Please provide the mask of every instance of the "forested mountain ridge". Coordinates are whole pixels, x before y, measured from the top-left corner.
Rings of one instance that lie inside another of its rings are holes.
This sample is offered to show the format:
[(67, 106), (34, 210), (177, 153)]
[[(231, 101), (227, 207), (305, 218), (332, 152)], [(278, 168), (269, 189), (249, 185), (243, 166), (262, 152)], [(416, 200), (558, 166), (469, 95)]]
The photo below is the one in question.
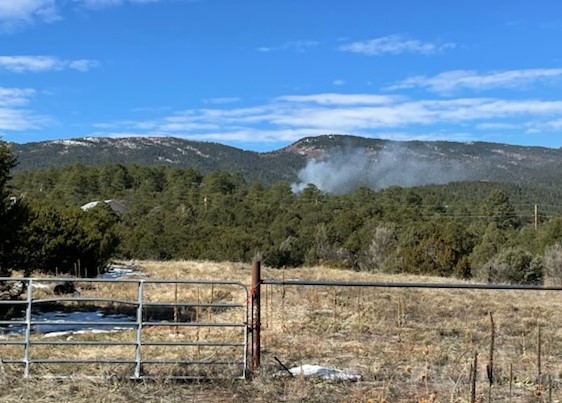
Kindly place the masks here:
[[(310, 160), (328, 160), (336, 155), (353, 165), (358, 158), (384, 162), (384, 170), (401, 170), (406, 163), (415, 171), (420, 164), (425, 167), (424, 174), (429, 177), (425, 183), (440, 183), (463, 180), (485, 180), (544, 186), (562, 185), (562, 150), (539, 147), (519, 146), (480, 142), (463, 143), (443, 141), (412, 141), (402, 142), (343, 135), (324, 135), (304, 138), (287, 147), (275, 151), (263, 153), (247, 151), (217, 143), (191, 141), (174, 137), (81, 138), (20, 144), (12, 143), (11, 146), (20, 163), (14, 172), (65, 166), (80, 163), (86, 165), (98, 165), (110, 163), (149, 165), (163, 165), (175, 167), (191, 167), (203, 173), (215, 171), (227, 171), (241, 174), (248, 180), (271, 184), (280, 180), (295, 181)], [(448, 180), (431, 180), (438, 170), (450, 174)], [(377, 165), (368, 165), (377, 175)]]
[(445, 183), (453, 181), (464, 181), (483, 180), (514, 183), (524, 185), (543, 186), (562, 185), (562, 149), (554, 149), (542, 147), (520, 146), (496, 143), (476, 142), (465, 143), (442, 141), (410, 141), (404, 142), (349, 136), (327, 135), (303, 139), (284, 149), (285, 152), (296, 153), (310, 159), (324, 159), (337, 153), (351, 159), (368, 157), (383, 163), (375, 164), (374, 168), (390, 170), (415, 172), (421, 169), (428, 176), (438, 176), (440, 172), (446, 172), (450, 180), (431, 180), (413, 183), (417, 185), (431, 183)]
[[(18, 172), (50, 168), (58, 168), (79, 163), (92, 166), (115, 163), (145, 165), (161, 165), (173, 167), (187, 167), (196, 169), (201, 172), (225, 171), (241, 173), (246, 178), (266, 183), (282, 180), (292, 180), (297, 172), (305, 163), (304, 157), (285, 153), (280, 163), (277, 154), (247, 151), (217, 143), (192, 141), (173, 137), (129, 137), (125, 138), (86, 137), (80, 138), (19, 144), (12, 143), (11, 147), (20, 162), (13, 172)], [(279, 162), (285, 169), (280, 171), (276, 166)]]
[[(377, 189), (361, 186), (346, 192), (327, 192), (309, 184), (297, 190), (287, 180), (268, 185), (246, 180), (242, 174), (219, 171), (204, 174), (192, 168), (117, 163), (94, 166), (75, 164), (56, 169), (22, 171), (10, 177), (7, 173), (15, 162), (6, 150), (3, 190), (5, 216), (0, 215), (5, 241), (0, 240), (0, 268), (8, 273), (14, 268), (29, 273), (34, 270), (70, 273), (78, 264), (84, 275), (95, 274), (110, 257), (129, 259), (188, 259), (246, 261), (259, 254), (267, 265), (281, 267), (324, 264), (352, 269), (474, 278), (481, 281), (537, 284), (547, 277), (549, 281), (562, 280), (562, 186), (528, 186), (505, 182), (481, 181), (456, 181), (444, 184), (405, 187), (393, 186)], [(386, 144), (379, 153), (345, 144), (340, 148), (330, 147), (331, 137), (301, 142), (307, 148), (277, 151), (294, 155), (300, 153), (330, 151), (329, 159), (357, 165), (360, 159), (373, 158), (381, 162), (366, 167), (384, 168), (384, 161), (396, 157), (399, 165), (409, 168), (419, 166), (429, 174), (419, 157), (401, 160), (409, 151), (393, 152)], [(304, 172), (338, 174), (335, 169), (348, 166), (322, 162), (311, 162), (298, 174), (303, 184)], [(91, 200), (117, 200), (128, 207), (126, 214), (117, 214), (103, 203), (83, 212), (80, 207)], [(431, 164), (444, 165), (443, 161), (435, 160)], [(329, 143), (311, 146), (316, 141)]]

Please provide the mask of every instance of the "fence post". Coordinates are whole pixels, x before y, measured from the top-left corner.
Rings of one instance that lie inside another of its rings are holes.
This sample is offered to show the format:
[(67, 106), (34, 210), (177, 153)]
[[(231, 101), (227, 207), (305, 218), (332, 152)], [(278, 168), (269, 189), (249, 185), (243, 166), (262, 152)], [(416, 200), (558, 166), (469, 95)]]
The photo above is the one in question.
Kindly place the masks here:
[[(27, 283), (27, 293), (26, 316), (25, 343), (24, 348), (24, 363), (25, 361), (24, 376), (25, 378), (29, 377), (30, 371), (30, 358), (31, 354), (30, 350), (31, 346), (31, 329), (32, 311), (33, 295), (32, 297), (33, 284), (33, 280), (29, 279)], [(23, 286), (23, 280), (22, 283)]]
[(261, 355), (260, 331), (261, 329), (261, 281), (262, 283), (261, 274), (261, 262), (257, 260), (252, 263), (252, 280), (250, 292), (251, 292), (252, 312), (252, 370), (256, 371), (260, 368)]
[(135, 356), (135, 360), (134, 379), (140, 379), (142, 375), (142, 357), (141, 353), (142, 345), (143, 312), (144, 288), (144, 280), (140, 279), (138, 283), (137, 298), (136, 328)]

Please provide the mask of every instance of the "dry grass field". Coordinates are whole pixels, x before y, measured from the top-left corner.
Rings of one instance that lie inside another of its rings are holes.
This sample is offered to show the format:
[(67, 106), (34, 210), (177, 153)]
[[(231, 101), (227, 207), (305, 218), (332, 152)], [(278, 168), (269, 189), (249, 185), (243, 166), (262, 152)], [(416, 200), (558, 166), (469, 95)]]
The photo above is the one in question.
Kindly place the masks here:
[[(470, 402), (473, 382), (476, 386), (475, 402), (562, 402), (562, 295), (557, 291), (501, 291), (283, 286), (262, 286), (262, 368), (247, 380), (223, 380), (208, 382), (177, 382), (164, 378), (152, 381), (95, 380), (73, 379), (58, 380), (37, 378), (23, 379), (4, 364), (0, 364), (0, 401), (5, 402), (222, 402)], [(138, 267), (150, 279), (210, 279), (235, 280), (249, 285), (251, 275), (250, 264), (198, 262), (137, 262)], [(414, 282), (446, 282), (448, 279), (361, 273), (315, 267), (281, 271), (263, 267), (262, 276), (268, 279), (291, 279)], [(341, 369), (362, 375), (359, 382), (333, 382), (307, 378), (278, 376), (283, 373), (274, 356), (290, 368), (304, 364), (316, 364)], [(168, 286), (159, 288), (157, 295), (165, 295), (165, 300), (223, 300), (235, 303), (244, 303), (242, 294), (205, 288), (178, 290)], [(115, 285), (102, 285), (94, 292), (133, 297), (134, 292)], [(171, 326), (152, 329), (154, 340), (190, 331)], [(230, 335), (227, 329), (205, 329), (197, 336), (201, 341)], [(196, 313), (209, 316), (208, 320), (229, 320), (240, 313), (227, 311)], [(122, 367), (103, 367), (103, 375), (119, 375)], [(124, 347), (104, 348), (101, 354), (120, 355)], [(3, 346), (0, 359), (18, 353)], [(83, 355), (79, 348), (69, 350), (67, 346), (64, 354)], [(471, 376), (476, 352), (478, 356), (475, 380)], [(128, 339), (132, 331), (123, 331), (117, 338)], [(218, 355), (218, 351), (198, 351), (204, 356), (211, 354)], [(490, 386), (487, 365), (495, 382)], [(45, 356), (56, 354), (51, 350), (45, 349)], [(169, 350), (157, 353), (174, 356)], [(84, 296), (95, 291), (85, 289)]]

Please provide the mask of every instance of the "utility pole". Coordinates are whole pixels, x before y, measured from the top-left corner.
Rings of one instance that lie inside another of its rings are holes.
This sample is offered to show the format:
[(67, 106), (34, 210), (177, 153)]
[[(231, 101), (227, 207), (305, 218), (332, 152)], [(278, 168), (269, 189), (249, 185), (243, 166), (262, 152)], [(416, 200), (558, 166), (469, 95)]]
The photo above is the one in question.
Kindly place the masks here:
[(534, 206), (534, 228), (536, 232), (538, 229), (538, 206), (536, 203)]

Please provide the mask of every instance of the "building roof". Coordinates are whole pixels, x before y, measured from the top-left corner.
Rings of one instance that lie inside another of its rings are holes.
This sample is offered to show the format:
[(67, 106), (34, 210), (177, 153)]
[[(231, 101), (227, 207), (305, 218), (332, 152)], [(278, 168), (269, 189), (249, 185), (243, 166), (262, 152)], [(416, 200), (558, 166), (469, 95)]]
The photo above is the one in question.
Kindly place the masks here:
[[(118, 213), (123, 214), (127, 213), (130, 210), (126, 206), (112, 199), (108, 199), (110, 200), (104, 200), (103, 202), (107, 204), (112, 210)], [(84, 211), (91, 209), (98, 205), (102, 201), (92, 201), (90, 202), (85, 204), (80, 207)]]

